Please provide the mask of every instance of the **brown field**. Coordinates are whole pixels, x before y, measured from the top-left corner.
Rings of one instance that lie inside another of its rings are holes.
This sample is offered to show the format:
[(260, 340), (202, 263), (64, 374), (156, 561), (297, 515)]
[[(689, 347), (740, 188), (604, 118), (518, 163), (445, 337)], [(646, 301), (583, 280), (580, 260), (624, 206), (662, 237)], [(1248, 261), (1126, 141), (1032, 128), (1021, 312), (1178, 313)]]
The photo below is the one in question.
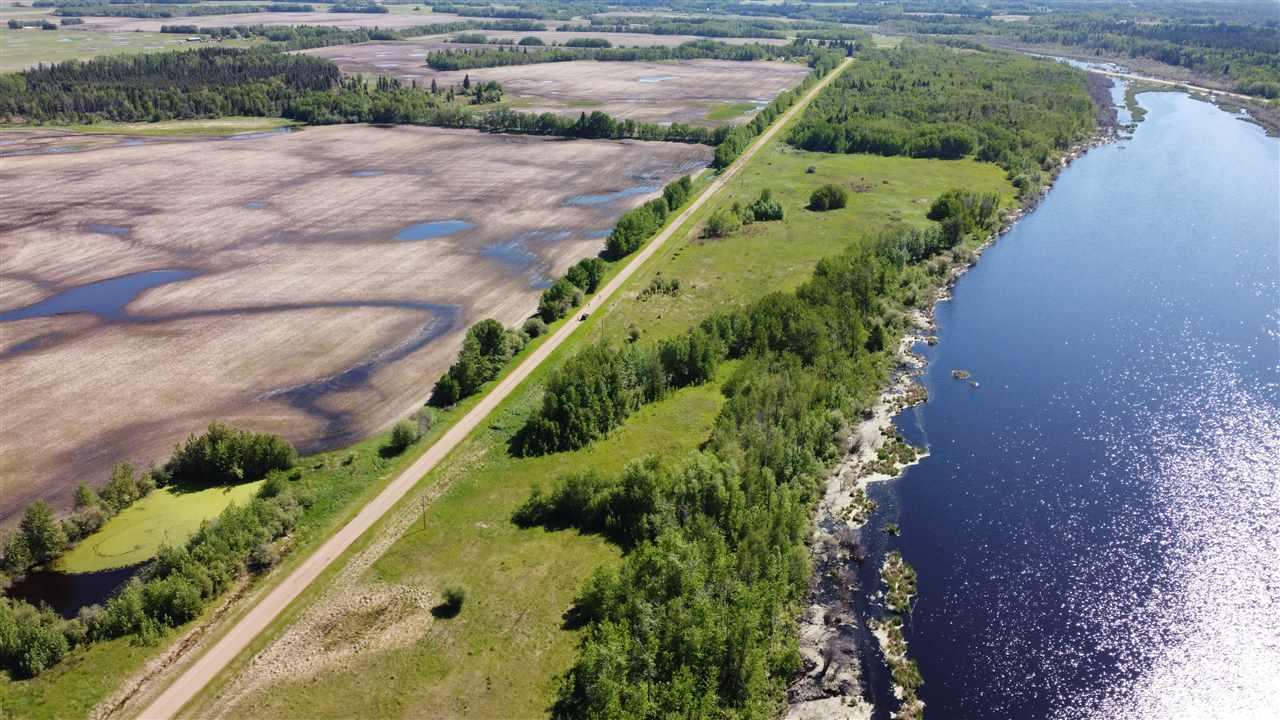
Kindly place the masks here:
[(195, 25), (201, 27), (218, 27), (242, 25), (308, 25), (340, 27), (345, 29), (378, 27), (390, 29), (404, 28), (420, 25), (454, 23), (477, 19), (446, 13), (400, 13), (396, 12), (381, 14), (310, 12), (306, 13), (254, 13), (164, 18), (87, 17), (83, 25), (75, 26), (75, 29), (95, 30), (115, 32), (139, 31), (159, 31), (163, 25)]
[[(214, 419), (281, 434), (309, 450), (344, 443), (385, 426), (420, 403), (458, 348), (465, 327), (486, 316), (514, 325), (531, 311), (541, 287), (578, 258), (594, 254), (619, 213), (652, 195), (643, 191), (708, 162), (708, 147), (660, 143), (561, 140), (412, 127), (339, 126), (245, 139), (162, 141), (137, 139), (91, 151), (7, 157), (0, 171), (0, 314), (80, 286), (143, 271), (184, 268), (196, 276), (145, 290), (114, 321), (83, 313), (0, 321), (0, 519), (38, 496), (66, 505), (77, 481), (103, 482), (111, 462), (162, 460), (176, 442)], [(453, 219), (475, 226), (434, 240), (398, 241), (395, 235), (416, 223)], [(626, 190), (639, 193), (592, 205), (581, 197)]]
[(327, 47), (304, 52), (335, 61), (345, 74), (386, 75), (426, 87), (434, 78), (441, 88), (460, 84), (468, 74), (472, 81), (499, 81), (504, 91), (504, 98), (513, 108), (528, 112), (550, 112), (575, 115), (583, 111), (600, 110), (620, 118), (663, 123), (710, 124), (706, 115), (720, 106), (751, 103), (764, 104), (801, 81), (809, 73), (805, 65), (777, 61), (747, 62), (716, 60), (692, 60), (657, 62), (614, 62), (578, 61), (439, 72), (425, 66), (425, 54), (446, 45), (437, 37), (417, 41), (373, 43)]

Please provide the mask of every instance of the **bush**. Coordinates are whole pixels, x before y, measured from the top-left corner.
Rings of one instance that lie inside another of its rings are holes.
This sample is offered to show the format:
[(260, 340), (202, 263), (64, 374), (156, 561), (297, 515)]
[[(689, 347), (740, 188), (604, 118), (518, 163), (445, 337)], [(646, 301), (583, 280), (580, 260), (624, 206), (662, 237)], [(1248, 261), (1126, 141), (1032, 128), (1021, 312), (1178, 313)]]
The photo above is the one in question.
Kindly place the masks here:
[(263, 572), (270, 569), (279, 562), (280, 556), (273, 543), (264, 541), (255, 546), (251, 552), (248, 559), (248, 567), (254, 572)]
[(568, 314), (570, 310), (580, 304), (582, 299), (582, 290), (577, 287), (566, 276), (559, 279), (543, 293), (539, 301), (538, 315), (545, 323), (550, 323)]
[(833, 184), (826, 184), (816, 190), (811, 194), (809, 208), (815, 211), (825, 211), (843, 208), (847, 205), (848, 191), (841, 187)]
[(388, 447), (397, 453), (402, 452), (419, 439), (418, 429), (416, 424), (408, 420), (400, 420), (393, 427), (389, 440)]
[(19, 525), (19, 531), (29, 562), (28, 568), (32, 565), (45, 565), (60, 557), (67, 547), (67, 538), (60, 523), (55, 518), (51, 507), (45, 501), (38, 501), (27, 507)]
[(598, 258), (588, 258), (580, 261), (570, 268), (566, 273), (565, 278), (586, 293), (595, 293), (606, 268), (606, 263)]
[(541, 46), (545, 45), (544, 41), (540, 38), (536, 36), (527, 36), (519, 39), (518, 45), (523, 46)]
[(711, 215), (704, 229), (704, 236), (714, 238), (723, 238), (737, 231), (742, 224), (738, 214), (729, 209), (722, 208)]
[(522, 331), (530, 338), (536, 338), (546, 333), (549, 329), (547, 323), (539, 318), (528, 318), (522, 326)]
[(784, 212), (781, 204), (773, 200), (771, 190), (766, 188), (761, 191), (760, 196), (752, 203), (747, 208), (753, 220), (761, 222), (783, 220)]
[(38, 609), (25, 602), (0, 597), (0, 664), (15, 680), (34, 677), (58, 662), (70, 650), (71, 644), (64, 630), (64, 621), (51, 611)]
[(486, 382), (496, 377), (514, 354), (522, 349), (528, 337), (516, 331), (509, 331), (494, 319), (485, 319), (472, 326), (468, 331), (458, 358), (434, 387), (429, 403), (437, 407), (447, 407), (473, 394)]
[(439, 618), (451, 618), (457, 616), (460, 612), (465, 602), (467, 594), (466, 589), (456, 584), (445, 588), (443, 595), (443, 601), (438, 605), (432, 609), (432, 614)]

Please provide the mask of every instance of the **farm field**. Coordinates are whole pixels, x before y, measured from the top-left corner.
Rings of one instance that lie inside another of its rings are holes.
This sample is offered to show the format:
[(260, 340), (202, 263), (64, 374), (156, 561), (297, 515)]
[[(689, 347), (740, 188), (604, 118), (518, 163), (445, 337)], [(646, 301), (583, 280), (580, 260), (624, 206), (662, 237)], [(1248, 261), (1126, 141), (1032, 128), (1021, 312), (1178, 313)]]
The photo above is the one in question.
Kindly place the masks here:
[[(38, 496), (65, 505), (79, 480), (101, 481), (112, 462), (161, 460), (177, 441), (216, 417), (240, 426), (281, 433), (307, 451), (347, 443), (374, 432), (422, 401), (436, 376), (453, 358), (465, 327), (486, 316), (514, 325), (528, 313), (542, 287), (576, 259), (596, 253), (617, 217), (667, 181), (706, 164), (711, 151), (705, 146), (618, 141), (571, 141), (412, 127), (343, 126), (215, 140), (137, 138), (88, 152), (57, 152), (5, 158), (0, 184), (21, 183), (27, 193), (0, 199), (0, 402), (4, 407), (0, 484), (5, 516)], [(5, 135), (21, 144), (26, 133)]]
[[(462, 447), (424, 479), (416, 496), (410, 495), (322, 587), (315, 586), (274, 626), (281, 634), (258, 645), (258, 654), (188, 707), (185, 717), (333, 717), (365, 712), (381, 716), (412, 716), (429, 707), (436, 716), (525, 717), (542, 715), (555, 694), (555, 675), (570, 664), (577, 635), (563, 626), (563, 615), (594, 566), (616, 562), (616, 549), (595, 536), (515, 527), (510, 517), (536, 484), (545, 488), (558, 474), (589, 469), (607, 474), (650, 453), (676, 459), (706, 440), (723, 399), (719, 389), (735, 370), (730, 362), (708, 385), (685, 389), (634, 414), (615, 434), (582, 450), (536, 458), (511, 458), (505, 443), (539, 402), (546, 375), (567, 358), (601, 337), (618, 343), (634, 321), (642, 330), (641, 343), (672, 336), (716, 310), (750, 302), (771, 291), (791, 288), (810, 275), (815, 262), (892, 223), (924, 223), (929, 199), (952, 186), (997, 191), (1008, 199), (1012, 190), (998, 167), (966, 160), (951, 162), (796, 152), (776, 141), (762, 151), (714, 202), (701, 209), (623, 288), (622, 295), (591, 316), (583, 330), (556, 353)], [(785, 222), (760, 224), (722, 240), (700, 240), (702, 222), (715, 210), (755, 194), (769, 186), (788, 213)], [(430, 602), (407, 600), (458, 582), (469, 588), (468, 608), (456, 619), (441, 621), (429, 617)], [(813, 213), (803, 209), (813, 188), (830, 181), (852, 189), (849, 208), (835, 213)], [(640, 296), (656, 275), (680, 279), (683, 290), (676, 298)]]
[[(441, 88), (461, 84), (468, 75), (472, 81), (497, 81), (503, 87), (505, 103), (524, 112), (550, 112), (575, 116), (583, 111), (600, 110), (617, 118), (660, 123), (715, 124), (707, 115), (728, 105), (747, 104), (762, 105), (803, 80), (809, 69), (802, 64), (776, 61), (748, 62), (717, 60), (690, 60), (655, 62), (605, 62), (588, 60), (476, 69), (465, 71), (436, 71), (424, 65), (427, 52), (448, 46), (436, 38), (422, 42), (370, 43), (313, 49), (306, 54), (332, 59), (346, 74), (383, 75), (426, 86), (434, 79)], [(742, 114), (732, 119), (741, 122)]]

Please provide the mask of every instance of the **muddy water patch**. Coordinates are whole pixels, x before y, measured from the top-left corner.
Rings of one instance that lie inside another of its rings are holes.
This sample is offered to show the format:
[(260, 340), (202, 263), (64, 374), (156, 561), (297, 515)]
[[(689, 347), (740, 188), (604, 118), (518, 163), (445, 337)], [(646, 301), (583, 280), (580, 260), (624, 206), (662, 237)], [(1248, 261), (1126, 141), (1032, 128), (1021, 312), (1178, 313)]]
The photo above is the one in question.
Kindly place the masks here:
[(451, 219), (422, 222), (407, 226), (395, 235), (395, 239), (401, 241), (418, 241), (447, 236), (473, 228), (474, 224), (458, 219)]
[(621, 190), (609, 193), (578, 195), (570, 198), (564, 203), (569, 206), (593, 206), (609, 204), (629, 198), (654, 192), (660, 189), (657, 185), (637, 185)]
[[(358, 390), (367, 386), (378, 371), (409, 356), (458, 327), (461, 323), (463, 313), (461, 306), (444, 304), (405, 302), (393, 306), (421, 311), (429, 317), (410, 335), (394, 345), (378, 351), (364, 360), (337, 373), (296, 385), (277, 389), (259, 395), (256, 400), (282, 400), (302, 411), (324, 420), (326, 425), (323, 436), (312, 442), (299, 446), (299, 450), (305, 453), (317, 452), (333, 446), (353, 441), (359, 435), (349, 413), (325, 408), (322, 402), (328, 395)], [(355, 307), (366, 307), (367, 303), (335, 303)]]
[(354, 171), (350, 173), (352, 177), (362, 178), (369, 177), (376, 177), (384, 175), (384, 171), (373, 169), (368, 170), (362, 170)]
[(267, 207), (267, 202), (262, 200), (253, 200), (244, 204), (243, 208), (250, 209), (263, 209)]
[(541, 258), (530, 246), (530, 242), (542, 241), (556, 241), (566, 239), (572, 234), (568, 231), (556, 231), (549, 233), (542, 231), (528, 232), (512, 240), (487, 246), (481, 252), (481, 256), (494, 261), (514, 275), (525, 278), (533, 289), (545, 289), (552, 284), (550, 264)]
[(637, 79), (638, 83), (652, 84), (674, 80), (678, 79), (678, 76), (666, 75), (655, 75), (653, 76), (644, 76)]
[(123, 226), (105, 223), (88, 223), (83, 226), (86, 231), (99, 234), (121, 236), (129, 234), (131, 230), (129, 226)]
[(160, 286), (189, 279), (197, 275), (197, 271), (181, 269), (165, 269), (140, 272), (78, 286), (62, 292), (32, 305), (0, 313), (0, 322), (78, 313), (92, 314), (110, 321), (129, 320), (127, 306), (145, 291)]

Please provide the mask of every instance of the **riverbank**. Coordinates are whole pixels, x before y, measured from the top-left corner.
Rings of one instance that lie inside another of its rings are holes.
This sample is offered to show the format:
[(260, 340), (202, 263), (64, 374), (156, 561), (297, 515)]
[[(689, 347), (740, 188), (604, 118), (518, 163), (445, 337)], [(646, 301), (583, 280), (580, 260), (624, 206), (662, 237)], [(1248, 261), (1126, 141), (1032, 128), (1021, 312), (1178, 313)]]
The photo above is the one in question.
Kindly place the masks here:
[[(894, 479), (929, 455), (925, 449), (908, 462), (899, 461), (897, 453), (882, 453), (890, 444), (902, 442), (892, 420), (904, 410), (927, 401), (928, 391), (916, 381), (925, 372), (926, 359), (914, 350), (919, 343), (936, 343), (935, 305), (950, 300), (952, 288), (986, 251), (1038, 205), (1051, 189), (1062, 171), (1090, 150), (1119, 138), (1115, 107), (1099, 103), (1098, 129), (1094, 136), (1066, 151), (1038, 196), (1003, 214), (998, 229), (971, 249), (967, 260), (954, 261), (936, 288), (934, 298), (909, 314), (911, 329), (900, 337), (890, 380), (876, 402), (850, 434), (845, 459), (828, 476), (815, 516), (812, 550), (814, 574), (809, 607), (798, 623), (805, 671), (788, 689), (787, 720), (869, 720), (875, 708), (864, 698), (864, 672), (859, 659), (859, 638), (871, 633), (892, 670), (910, 664), (899, 618), (859, 617), (852, 598), (858, 590), (857, 572), (849, 563), (860, 565), (866, 560), (860, 533), (873, 531), (865, 526), (876, 506), (866, 497), (870, 484)], [(1102, 88), (1090, 73), (1090, 95), (1110, 101), (1109, 88)], [(894, 693), (900, 700), (910, 690), (895, 681)], [(885, 527), (884, 532), (896, 532), (897, 528)]]

